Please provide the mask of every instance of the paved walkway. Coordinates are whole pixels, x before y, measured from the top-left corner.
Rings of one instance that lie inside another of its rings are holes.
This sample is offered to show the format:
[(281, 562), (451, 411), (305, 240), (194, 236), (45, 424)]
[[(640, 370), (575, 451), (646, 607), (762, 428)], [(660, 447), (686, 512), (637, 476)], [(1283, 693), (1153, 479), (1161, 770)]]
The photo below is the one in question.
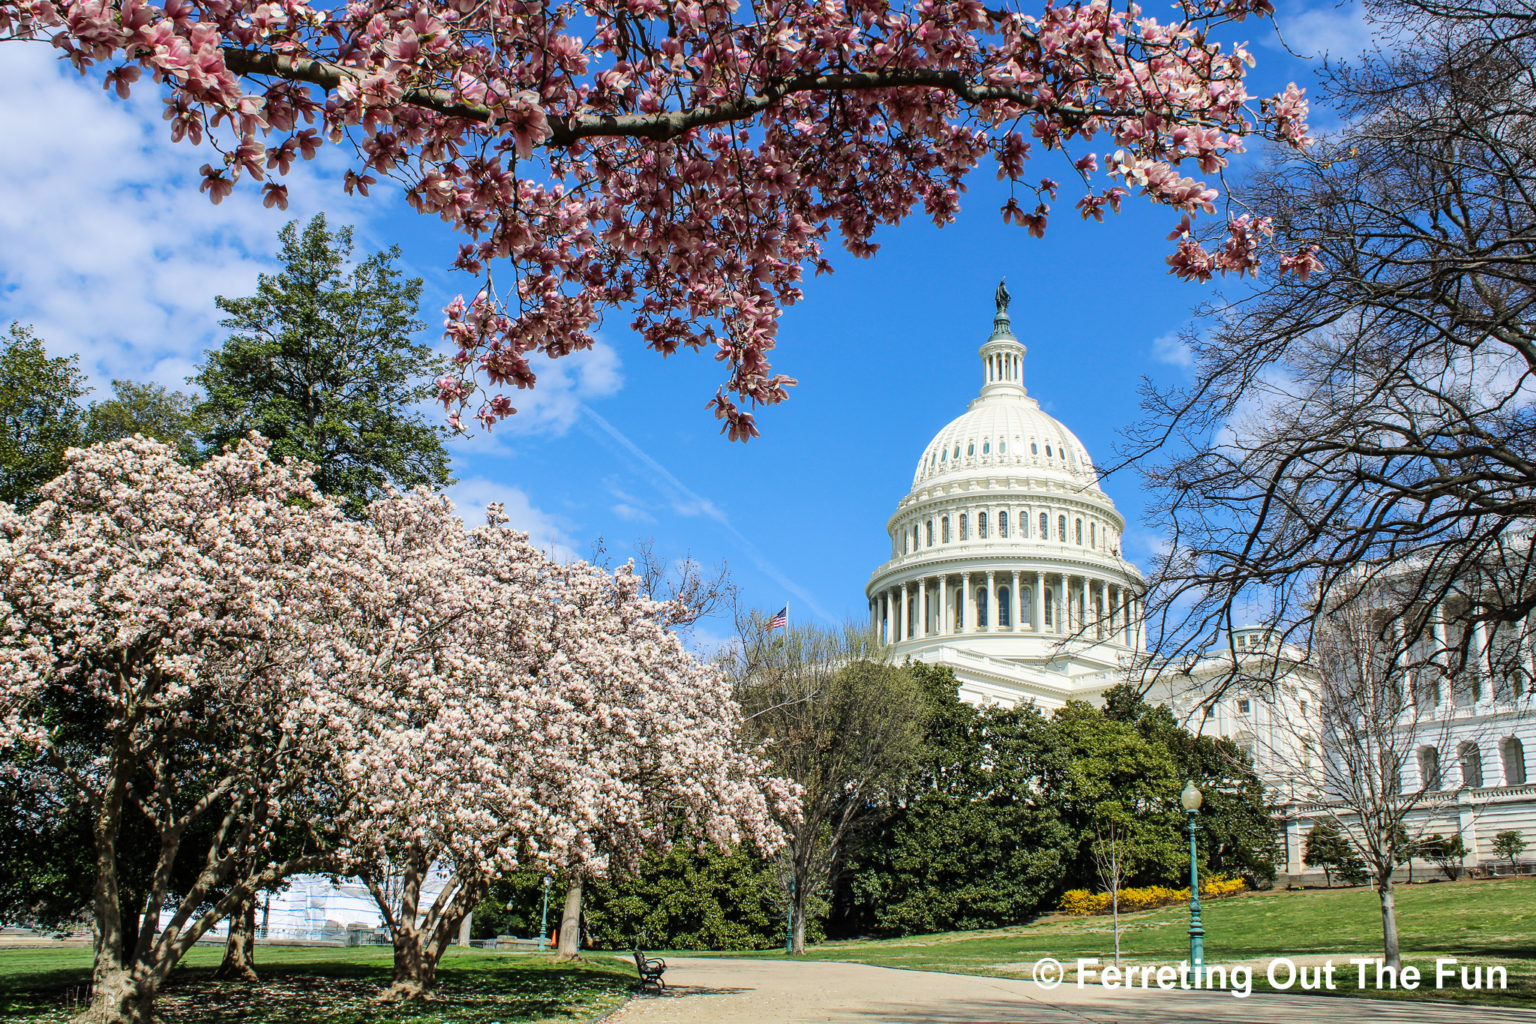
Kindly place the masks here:
[(1029, 981), (911, 971), (832, 962), (707, 958), (669, 959), (666, 995), (639, 997), (609, 1020), (616, 1024), (808, 1024), (824, 1022), (854, 1022), (892, 1024), (1184, 1024), (1203, 1021), (1218, 1024), (1302, 1024), (1340, 1020), (1355, 1024), (1536, 1024), (1536, 1011), (1495, 1009), (1439, 1003), (1263, 993), (1240, 999), (1226, 993), (1168, 991), (1108, 991), (1092, 985), (1078, 991), (1071, 981), (1051, 991)]

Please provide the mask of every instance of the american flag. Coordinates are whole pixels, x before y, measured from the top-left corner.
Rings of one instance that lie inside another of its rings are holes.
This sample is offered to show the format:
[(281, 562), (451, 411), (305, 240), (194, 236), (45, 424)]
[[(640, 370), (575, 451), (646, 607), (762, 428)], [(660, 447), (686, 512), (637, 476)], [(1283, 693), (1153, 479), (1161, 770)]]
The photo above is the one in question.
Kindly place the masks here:
[(777, 628), (787, 628), (787, 605), (773, 616), (767, 625), (770, 631)]

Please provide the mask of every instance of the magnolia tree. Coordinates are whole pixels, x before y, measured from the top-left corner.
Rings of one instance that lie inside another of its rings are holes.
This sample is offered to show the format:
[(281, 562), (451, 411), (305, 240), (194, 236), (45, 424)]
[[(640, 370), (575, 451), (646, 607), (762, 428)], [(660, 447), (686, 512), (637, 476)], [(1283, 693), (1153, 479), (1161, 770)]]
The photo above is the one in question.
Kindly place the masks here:
[[(719, 674), (696, 663), (666, 627), (676, 609), (642, 597), (638, 577), (624, 569), (614, 575), (586, 563), (562, 564), (543, 558), (524, 536), (497, 523), (466, 531), (445, 499), (422, 494), (375, 503), (369, 510), (381, 554), (375, 581), (360, 595), (356, 662), (373, 665), (368, 681), (318, 713), (330, 726), (342, 789), (337, 831), (347, 838), (342, 861), (366, 881), (393, 936), (396, 966), (390, 996), (413, 999), (430, 988), (439, 958), (497, 876), (534, 862), (577, 878), (605, 870), (632, 868), (645, 848), (667, 845), (680, 833), (726, 845), (749, 839), (770, 852), (783, 840), (774, 816), (793, 812), (793, 795), (736, 741), (741, 716)], [(439, 895), (424, 907), (422, 886), (434, 871), (447, 879)]]
[[(1229, 24), (1273, 12), (1269, 0), (1176, 0), (1169, 21), (1145, 16), (1136, 4), (1070, 3), (1029, 14), (972, 0), (792, 0), (749, 6), (734, 0), (507, 0), (321, 5), (299, 0), (0, 0), (0, 38), (48, 40), (82, 74), (97, 75), (121, 97), (148, 78), (163, 98), (171, 137), (210, 148), (201, 189), (217, 203), (243, 181), (261, 182), (268, 205), (286, 206), (289, 169), (333, 143), (352, 153), (345, 188), (362, 192), (393, 177), (417, 211), (438, 216), (466, 237), (454, 265), (476, 278), (472, 299), (456, 299), (445, 311), (459, 370), (439, 383), (453, 422), (472, 406), (487, 425), (515, 411), (505, 391), (534, 384), (530, 353), (559, 356), (587, 346), (604, 311), (623, 308), (653, 350), (712, 349), (729, 370), (711, 405), (733, 439), (756, 434), (750, 406), (780, 402), (793, 382), (769, 366), (780, 309), (798, 300), (804, 270), (829, 271), (825, 244), (834, 231), (856, 257), (874, 253), (873, 232), (920, 209), (940, 225), (954, 219), (965, 177), (987, 160), (1011, 187), (1002, 217), (1042, 236), (1061, 185), (1026, 173), (1035, 149), (1052, 154), (1062, 177), (1074, 179), (1078, 214), (1098, 220), (1134, 191), (1181, 214), (1169, 266), (1190, 279), (1255, 268), (1269, 227), (1251, 215), (1230, 216), (1225, 240), (1208, 249), (1194, 238), (1189, 218), (1216, 212), (1217, 190), (1187, 174), (1215, 175), (1255, 132), (1298, 148), (1306, 144), (1306, 102), (1295, 85), (1256, 105), (1244, 87), (1249, 51), (1219, 42)], [(1307, 271), (1314, 260), (1306, 249), (1281, 256), (1281, 268)]]
[[(42, 488), (40, 503), (24, 517), (0, 503), (0, 745), (12, 755), (7, 764), (89, 807), (95, 858), (93, 995), (86, 1019), (148, 1022), (154, 995), (172, 968), (206, 931), (256, 891), (319, 865), (323, 835), (291, 854), (277, 850), (276, 837), (313, 824), (311, 782), (323, 770), (325, 738), (320, 722), (302, 712), (313, 696), (344, 678), (344, 648), (333, 644), (323, 624), (341, 619), (357, 578), (352, 530), (296, 467), (271, 462), (262, 443), (244, 442), (194, 471), (179, 463), (173, 447), (138, 437), (68, 453), (65, 474)], [(117, 841), (128, 816), (147, 822), (158, 847), (151, 878), (123, 878)], [(145, 893), (142, 904), (125, 905), (124, 890)]]

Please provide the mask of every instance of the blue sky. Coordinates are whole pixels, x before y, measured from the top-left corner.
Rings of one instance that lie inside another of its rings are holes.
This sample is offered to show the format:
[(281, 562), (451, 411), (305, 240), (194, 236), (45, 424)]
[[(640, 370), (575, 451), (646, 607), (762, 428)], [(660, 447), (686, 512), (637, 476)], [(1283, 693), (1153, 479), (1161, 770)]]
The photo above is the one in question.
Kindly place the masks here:
[[(1043, 241), (1000, 221), (1003, 194), (986, 166), (973, 177), (957, 223), (939, 231), (919, 216), (881, 234), (879, 256), (864, 262), (833, 249), (836, 274), (808, 280), (805, 300), (782, 319), (775, 367), (801, 380), (789, 401), (758, 415), (763, 436), (747, 445), (726, 442), (705, 406), (722, 380), (720, 366), (707, 356), (683, 353), (665, 360), (643, 348), (618, 316), (605, 325), (598, 350), (546, 365), (534, 394), (517, 396), (519, 415), (493, 433), (454, 443), (455, 498), (470, 516), (490, 500), (505, 501), (513, 523), (562, 556), (585, 555), (600, 536), (621, 561), (636, 538), (652, 537), (663, 555), (729, 565), (747, 603), (772, 611), (788, 602), (793, 620), (865, 617), (864, 582), (889, 551), (884, 522), (909, 487), (916, 459), (931, 436), (962, 410), (980, 385), (977, 349), (990, 330), (993, 288), (1003, 274), (1013, 295), (1014, 330), (1028, 347), (1025, 384), (1042, 405), (1076, 432), (1101, 465), (1111, 461), (1118, 432), (1135, 419), (1140, 379), (1170, 381), (1184, 371), (1174, 336), (1211, 289), (1177, 282), (1163, 265), (1176, 215), (1135, 200), (1103, 225), (1079, 222), (1066, 189)], [(0, 138), (0, 320), (33, 323), (55, 353), (74, 352), (99, 387), (117, 376), (181, 386), (204, 350), (220, 341), (214, 294), (246, 295), (269, 260), (283, 222), (324, 210), (334, 223), (354, 223), (362, 247), (402, 246), (406, 269), (426, 280), (422, 315), (435, 339), (442, 305), (469, 282), (444, 270), (457, 246), (447, 230), (390, 199), (343, 197), (333, 154), (289, 177), (292, 204), (286, 213), (261, 208), (257, 190), (242, 188), (216, 208), (195, 193), (197, 170), (209, 154), (169, 142), (157, 100), (147, 88), (126, 105), (61, 69), (46, 46), (7, 44), (0, 68)], [(1354, 8), (1289, 4), (1278, 15), (1288, 44), (1299, 53), (1353, 52), (1365, 37)], [(1280, 49), (1269, 23), (1249, 23), (1258, 65), (1250, 92), (1269, 93), (1293, 79), (1310, 86), (1310, 66)], [(1157, 524), (1143, 523), (1139, 481), (1129, 472), (1104, 482), (1128, 521), (1125, 554), (1144, 564), (1157, 543)], [(705, 646), (726, 635), (727, 622), (704, 623), (698, 641)], [(1041, 159), (1034, 170), (1070, 182), (1065, 168)]]

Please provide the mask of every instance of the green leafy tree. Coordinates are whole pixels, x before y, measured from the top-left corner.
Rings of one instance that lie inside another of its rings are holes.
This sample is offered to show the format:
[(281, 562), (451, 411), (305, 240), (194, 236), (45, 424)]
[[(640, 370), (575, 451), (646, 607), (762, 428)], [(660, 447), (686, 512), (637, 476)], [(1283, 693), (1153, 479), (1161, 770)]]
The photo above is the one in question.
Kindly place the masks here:
[(1468, 852), (1460, 833), (1447, 837), (1439, 833), (1434, 833), (1421, 840), (1418, 845), (1419, 849), (1424, 857), (1437, 865), (1449, 880), (1454, 881), (1459, 878)]
[(194, 380), (207, 395), (197, 412), (204, 418), (204, 441), (216, 450), (254, 430), (273, 441), (273, 455), (295, 457), (315, 463), (317, 484), (357, 514), (390, 485), (442, 487), (450, 482), (444, 430), (415, 408), (435, 394), (434, 378), (445, 368), (429, 347), (411, 339), (425, 325), (416, 318), (422, 281), (402, 278), (395, 266), (399, 248), (373, 254), (353, 265), (352, 228), (329, 231), (323, 216), (317, 216), (300, 232), (295, 221), (281, 229), (280, 273), (260, 276), (255, 296), (216, 299), (231, 333), (221, 349), (211, 351)]
[(1492, 850), (1496, 856), (1502, 857), (1509, 860), (1512, 874), (1518, 870), (1516, 861), (1519, 855), (1526, 849), (1528, 844), (1519, 831), (1515, 830), (1505, 830), (1496, 834), (1492, 842)]
[(1315, 822), (1304, 837), (1303, 863), (1309, 866), (1324, 869), (1327, 886), (1332, 887), (1334, 875), (1354, 853), (1347, 839), (1332, 821), (1324, 819)]
[(834, 927), (842, 934), (897, 935), (1020, 924), (1039, 913), (1060, 887), (1065, 867), (1061, 851), (1070, 837), (1053, 805), (1042, 797), (1039, 783), (1050, 754), (1047, 720), (1032, 706), (975, 708), (959, 700), (955, 678), (949, 669), (912, 663), (905, 667), (921, 685), (928, 723), (923, 745), (901, 789), (893, 794), (894, 808), (852, 846), (850, 865), (838, 895)]
[(81, 444), (84, 438), (84, 415), (78, 400), (89, 390), (75, 356), (51, 358), (30, 327), (12, 322), (0, 358), (0, 499), (24, 511), (35, 505), (37, 488), (61, 473), (64, 450)]
[[(1124, 842), (1135, 851), (1136, 872), (1127, 879), (1128, 885), (1157, 884), (1175, 880), (1187, 871), (1188, 851), (1184, 836), (1184, 816), (1177, 803), (1185, 780), (1166, 745), (1143, 735), (1135, 726), (1118, 721), (1087, 703), (1073, 700), (1054, 713), (1046, 736), (1054, 755), (1044, 780), (1049, 798), (1055, 803), (1071, 837), (1067, 845), (1067, 884), (1093, 888), (1098, 882), (1091, 849), (1105, 806), (1114, 803), (1124, 814), (1127, 826)], [(1207, 859), (1207, 850), (1200, 848), (1202, 862)]]
[[(777, 866), (748, 845), (724, 851), (708, 843), (701, 850), (679, 843), (665, 853), (653, 852), (644, 857), (638, 873), (588, 885), (585, 897), (585, 940), (590, 949), (651, 949), (752, 950), (784, 946), (787, 908)], [(812, 898), (806, 912), (806, 941), (820, 941), (825, 907)]]
[(919, 685), (908, 669), (884, 663), (884, 652), (865, 629), (849, 624), (838, 630), (769, 629), (767, 616), (754, 616), (742, 631), (742, 645), (730, 655), (729, 669), (752, 739), (771, 741), (766, 751), (774, 773), (801, 785), (801, 817), (785, 824), (788, 842), (778, 856), (793, 914), (792, 951), (803, 953), (809, 910), (832, 889), (867, 819), (887, 813), (890, 794), (902, 786), (923, 746), (925, 710)]
[(1249, 756), (1229, 739), (1197, 735), (1180, 725), (1168, 707), (1150, 705), (1133, 686), (1121, 685), (1106, 691), (1103, 712), (1107, 718), (1134, 726), (1144, 738), (1167, 749), (1179, 777), (1196, 781), (1202, 791), (1203, 803), (1199, 813), (1198, 843), (1212, 872), (1243, 876), (1252, 885), (1275, 878), (1278, 830), (1265, 798), (1265, 790)]
[(192, 461), (198, 456), (201, 424), (196, 412), (197, 401), (193, 396), (177, 391), (171, 391), (160, 384), (113, 380), (113, 398), (91, 403), (87, 414), (86, 437), (90, 443), (104, 442), (140, 434), (174, 446), (183, 460)]

